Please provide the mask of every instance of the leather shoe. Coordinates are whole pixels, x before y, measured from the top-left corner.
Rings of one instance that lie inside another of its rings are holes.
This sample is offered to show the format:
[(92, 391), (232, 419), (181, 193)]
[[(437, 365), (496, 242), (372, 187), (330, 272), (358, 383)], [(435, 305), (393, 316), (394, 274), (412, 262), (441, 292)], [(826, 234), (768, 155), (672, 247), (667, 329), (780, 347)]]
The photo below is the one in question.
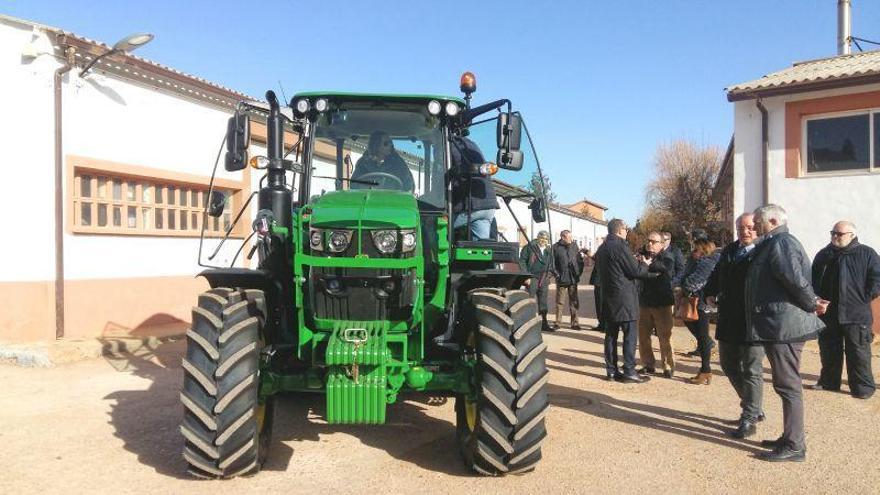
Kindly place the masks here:
[(776, 438), (778, 439), (773, 439), (761, 440), (760, 444), (762, 447), (773, 448), (778, 448), (782, 443), (782, 439), (780, 438)]
[(573, 330), (581, 330), (581, 328), (579, 324), (576, 323), (570, 326), (572, 327), (569, 327)]
[(839, 387), (837, 388), (831, 388), (821, 383), (818, 383), (808, 386), (808, 388), (813, 390), (828, 391), (839, 391)]
[(558, 326), (554, 325), (544, 325), (542, 328), (542, 332), (551, 332), (549, 333), (555, 332), (558, 328)]
[(853, 398), (865, 400), (871, 398), (874, 394), (874, 392), (867, 392), (869, 393), (857, 394), (852, 394)]
[(795, 450), (788, 447), (779, 447), (770, 452), (759, 454), (757, 457), (763, 460), (771, 462), (801, 462), (805, 461), (806, 449), (799, 450)]
[(729, 432), (729, 436), (739, 439), (744, 439), (754, 435), (756, 432), (756, 427), (755, 423), (747, 420), (742, 420), (737, 429)]
[(622, 383), (629, 383), (633, 384), (644, 383), (650, 380), (650, 377), (642, 376), (635, 374), (623, 374), (615, 376), (615, 380)]
[(643, 375), (654, 374), (656, 371), (656, 369), (652, 367), (641, 367), (637, 372), (638, 374)]
[(674, 374), (674, 371), (671, 369), (665, 369), (663, 372), (663, 376), (670, 379), (673, 378)]

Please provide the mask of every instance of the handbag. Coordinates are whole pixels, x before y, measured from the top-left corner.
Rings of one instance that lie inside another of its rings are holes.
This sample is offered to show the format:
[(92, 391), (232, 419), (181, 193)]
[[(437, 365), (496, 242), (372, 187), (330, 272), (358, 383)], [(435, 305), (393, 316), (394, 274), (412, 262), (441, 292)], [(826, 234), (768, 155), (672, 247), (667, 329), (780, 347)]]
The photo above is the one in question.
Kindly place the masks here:
[(699, 318), (698, 308), (699, 300), (699, 296), (690, 296), (686, 298), (683, 297), (676, 300), (675, 316), (685, 321), (697, 321)]

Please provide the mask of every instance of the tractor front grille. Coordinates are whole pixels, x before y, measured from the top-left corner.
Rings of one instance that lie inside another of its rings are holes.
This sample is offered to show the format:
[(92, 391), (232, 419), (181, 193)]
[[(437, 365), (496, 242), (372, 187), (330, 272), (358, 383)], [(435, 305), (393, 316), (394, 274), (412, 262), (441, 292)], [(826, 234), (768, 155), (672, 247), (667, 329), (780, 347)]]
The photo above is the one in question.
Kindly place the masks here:
[(311, 306), (314, 318), (323, 319), (368, 321), (378, 320), (405, 321), (412, 315), (414, 295), (414, 271), (409, 269), (379, 269), (312, 267), (309, 274), (307, 289), (307, 299)]

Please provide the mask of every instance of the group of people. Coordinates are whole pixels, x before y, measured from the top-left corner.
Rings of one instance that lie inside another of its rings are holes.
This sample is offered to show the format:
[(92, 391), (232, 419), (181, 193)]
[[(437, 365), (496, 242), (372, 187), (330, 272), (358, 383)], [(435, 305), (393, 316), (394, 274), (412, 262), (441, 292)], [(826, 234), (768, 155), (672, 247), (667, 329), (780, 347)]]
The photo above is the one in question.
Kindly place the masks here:
[[(580, 330), (578, 313), (579, 305), (578, 284), (585, 268), (585, 260), (589, 259), (586, 251), (579, 249), (569, 230), (563, 230), (557, 243), (550, 245), (550, 235), (545, 231), (539, 232), (534, 241), (523, 247), (520, 254), (520, 263), (523, 269), (534, 276), (526, 282), (531, 295), (537, 298), (539, 313), (542, 319), (542, 331), (551, 332), (556, 331), (562, 321), (562, 314), (567, 300), (570, 316), (570, 327), (575, 330)], [(556, 280), (555, 321), (551, 324), (548, 320), (548, 290), (550, 282)]]
[[(671, 340), (674, 317), (686, 315), (684, 323), (696, 339), (701, 365), (698, 374), (687, 379), (688, 383), (709, 385), (713, 376), (710, 363), (714, 342), (709, 333), (710, 313), (717, 311), (716, 337), (721, 367), (740, 399), (741, 414), (736, 428), (728, 434), (740, 439), (754, 435), (763, 418), (763, 362), (765, 355), (770, 363), (773, 386), (783, 403), (783, 432), (780, 438), (761, 442), (769, 450), (760, 456), (769, 461), (800, 461), (805, 459), (804, 409), (800, 371), (801, 355), (805, 342), (818, 338), (822, 368), (818, 382), (809, 388), (839, 391), (844, 357), (851, 396), (864, 400), (872, 396), (876, 390), (871, 368), (872, 317), (870, 305), (880, 294), (880, 258), (874, 250), (859, 242), (855, 225), (847, 220), (836, 223), (830, 233), (830, 243), (811, 261), (801, 244), (788, 229), (786, 212), (781, 206), (769, 204), (736, 218), (736, 240), (719, 250), (704, 231), (696, 230), (691, 234), (691, 253), (686, 263), (666, 232), (649, 232), (644, 249), (634, 256), (626, 240), (629, 229), (620, 218), (608, 222), (608, 236), (596, 253), (592, 281), (596, 289), (599, 326), (605, 331), (604, 350), (607, 379), (627, 383), (646, 383), (655, 372), (672, 379), (676, 365)], [(655, 358), (651, 340), (654, 334), (659, 339), (660, 361)], [(618, 342), (622, 332), (623, 363), (619, 361)], [(636, 369), (636, 344), (642, 368)]]

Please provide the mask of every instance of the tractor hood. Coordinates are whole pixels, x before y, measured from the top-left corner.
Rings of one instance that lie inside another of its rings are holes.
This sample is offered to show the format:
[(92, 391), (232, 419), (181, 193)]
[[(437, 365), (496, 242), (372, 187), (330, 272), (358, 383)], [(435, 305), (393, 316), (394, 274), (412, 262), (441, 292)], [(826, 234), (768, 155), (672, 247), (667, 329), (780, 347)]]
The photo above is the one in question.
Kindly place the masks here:
[(359, 227), (368, 228), (417, 228), (419, 218), (417, 201), (411, 193), (385, 190), (365, 190), (334, 191), (326, 193), (313, 203), (310, 224), (315, 227), (324, 228), (330, 227), (354, 229)]

